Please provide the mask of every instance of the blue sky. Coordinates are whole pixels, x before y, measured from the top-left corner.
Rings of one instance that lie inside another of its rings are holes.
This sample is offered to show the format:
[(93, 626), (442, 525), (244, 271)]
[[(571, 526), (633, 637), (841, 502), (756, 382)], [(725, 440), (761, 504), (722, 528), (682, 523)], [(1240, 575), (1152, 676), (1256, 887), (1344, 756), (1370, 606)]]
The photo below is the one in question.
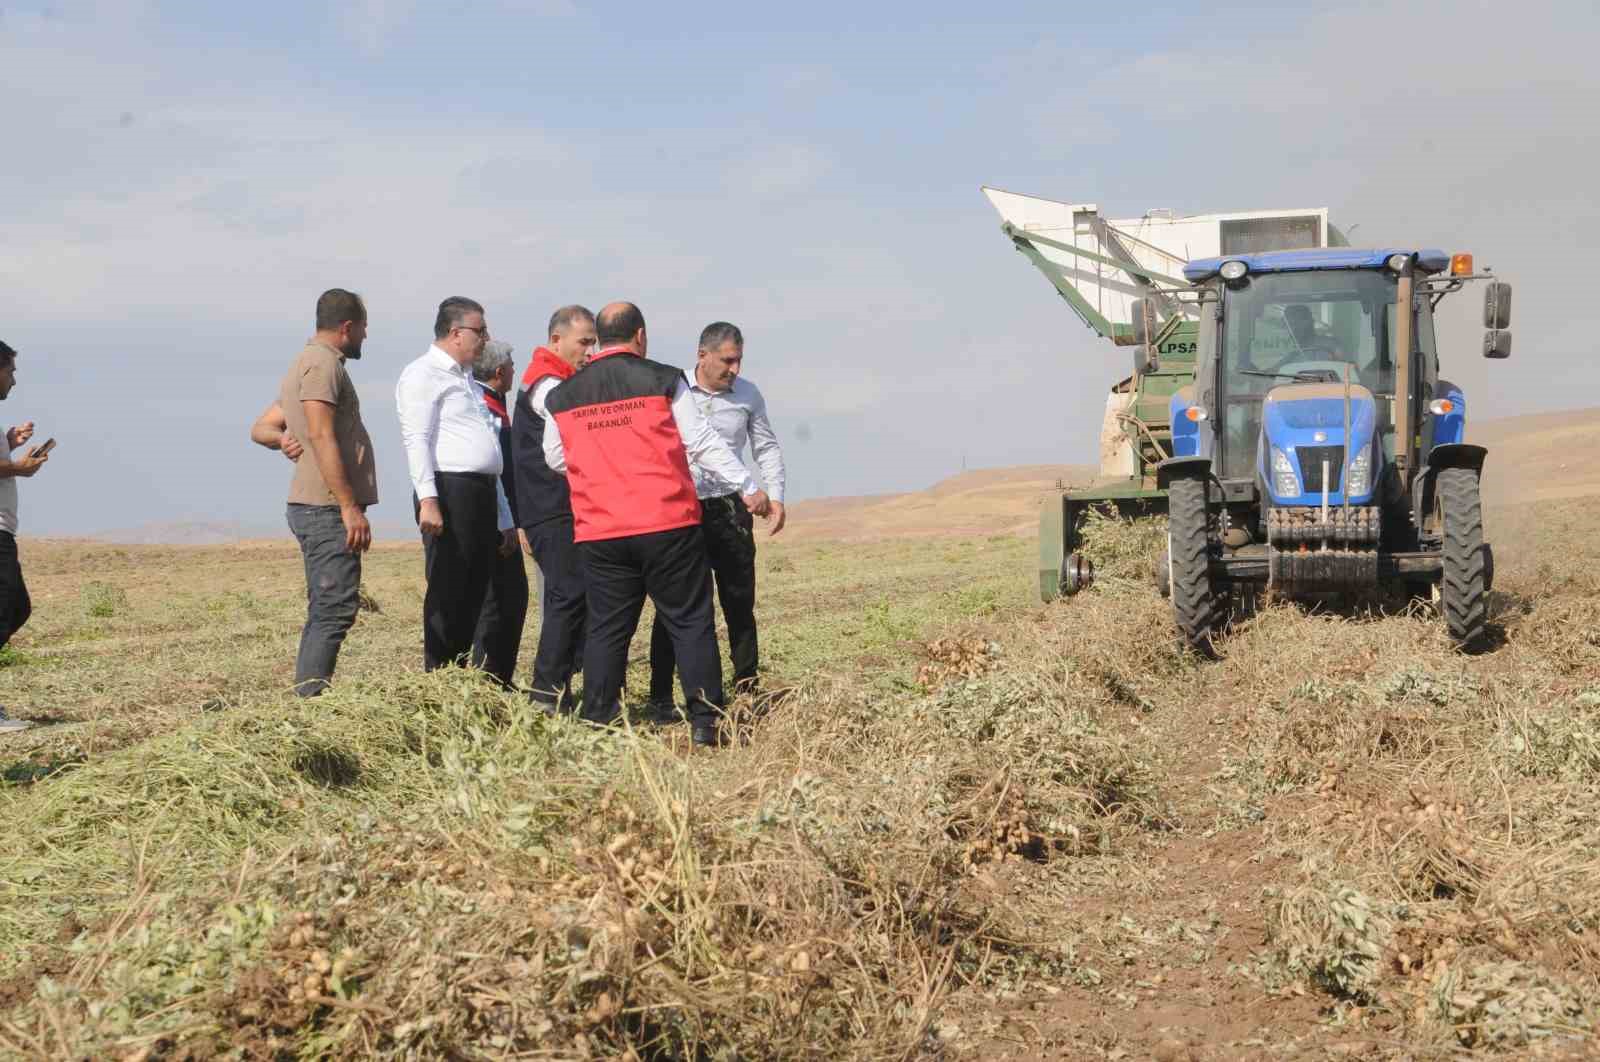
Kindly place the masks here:
[(8, 149), (0, 190), (0, 336), (22, 352), (18, 384), (0, 420), (33, 419), (61, 445), (45, 472), (22, 487), (24, 533), (83, 534), (198, 519), (276, 533), (288, 468), (245, 436), (307, 332), (316, 294), (334, 284), (364, 293), (373, 331), (354, 373), (378, 450), (382, 499), (374, 519), (397, 532), (409, 522), (408, 489), (391, 396), (401, 366), (425, 349), (437, 301), (461, 293), (485, 302), (492, 330), (526, 357), (554, 305), (633, 298), (650, 320), (653, 357), (687, 365), (702, 324), (730, 318), (747, 332), (747, 372), (767, 392), (799, 497), (921, 488), (966, 466), (1092, 461), (1105, 388), (1124, 371), (1125, 353), (1095, 340), (1001, 236), (980, 184), (1099, 204), (1110, 215), (1324, 205), (1362, 241), (1467, 248), (1517, 284), (1516, 356), (1485, 366), (1466, 298), (1445, 321), (1446, 357), (1480, 417), (1593, 405), (1599, 378), (1581, 284), (1600, 216), (1591, 194), (1597, 152), (1590, 109), (1600, 84), (1589, 54), (1600, 26), (1592, 4), (1454, 4), (1348, 5), (1301, 13), (1268, 4), (1139, 9), (1102, 4), (590, 4), (577, 0), (483, 0), (254, 5), (19, 1), (0, 7), (0, 124)]

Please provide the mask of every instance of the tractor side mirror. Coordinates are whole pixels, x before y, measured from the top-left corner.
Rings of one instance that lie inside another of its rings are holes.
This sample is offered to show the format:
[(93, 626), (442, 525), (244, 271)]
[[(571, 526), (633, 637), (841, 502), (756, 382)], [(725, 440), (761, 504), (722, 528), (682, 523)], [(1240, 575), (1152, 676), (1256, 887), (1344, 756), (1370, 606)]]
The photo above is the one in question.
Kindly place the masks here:
[(1155, 370), (1159, 365), (1155, 352), (1151, 347), (1151, 341), (1155, 328), (1155, 309), (1150, 299), (1131, 299), (1130, 308), (1132, 320), (1133, 341), (1135, 345), (1134, 370), (1137, 375)]
[(1485, 329), (1500, 330), (1510, 328), (1512, 288), (1509, 283), (1494, 281), (1486, 285), (1484, 305), (1484, 325)]
[(1485, 333), (1483, 345), (1483, 357), (1493, 359), (1505, 359), (1510, 356), (1512, 344), (1512, 334), (1508, 330), (1492, 329)]

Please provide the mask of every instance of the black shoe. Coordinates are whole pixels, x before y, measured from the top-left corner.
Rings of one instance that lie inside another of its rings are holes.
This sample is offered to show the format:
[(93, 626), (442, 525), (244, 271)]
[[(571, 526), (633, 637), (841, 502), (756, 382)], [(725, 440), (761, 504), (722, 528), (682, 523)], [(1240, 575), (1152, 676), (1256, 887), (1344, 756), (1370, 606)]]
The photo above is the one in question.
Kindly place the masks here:
[(608, 728), (618, 724), (625, 718), (620, 704), (613, 707), (610, 713), (594, 712), (585, 707), (575, 712), (573, 716), (580, 721), (601, 728)]
[(692, 726), (691, 736), (692, 744), (697, 747), (718, 748), (727, 746), (729, 742), (724, 735), (722, 728), (715, 723), (694, 722)]
[(652, 698), (645, 704), (645, 716), (651, 722), (657, 725), (672, 725), (684, 721), (685, 717), (672, 698), (668, 697), (664, 699)]
[(530, 703), (541, 709), (547, 715), (576, 715), (581, 711), (583, 700), (582, 693), (575, 695), (565, 690), (557, 691), (549, 691), (530, 687), (527, 694)]

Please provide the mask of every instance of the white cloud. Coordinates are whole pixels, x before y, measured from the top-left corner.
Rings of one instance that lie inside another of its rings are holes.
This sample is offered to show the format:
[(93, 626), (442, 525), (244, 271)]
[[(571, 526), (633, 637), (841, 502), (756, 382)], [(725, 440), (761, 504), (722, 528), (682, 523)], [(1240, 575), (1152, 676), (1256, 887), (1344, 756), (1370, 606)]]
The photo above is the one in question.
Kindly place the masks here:
[(369, 58), (379, 56), (389, 48), (396, 38), (412, 30), (425, 15), (436, 14), (447, 32), (459, 34), (455, 46), (462, 49), (470, 46), (471, 34), (468, 30), (486, 26), (493, 30), (494, 21), (516, 16), (548, 18), (570, 17), (579, 11), (573, 0), (473, 0), (447, 5), (416, 0), (343, 0), (335, 15), (341, 32)]
[(578, 14), (579, 6), (572, 0), (494, 0), (489, 6), (504, 12), (517, 13), (547, 17), (569, 17)]
[(793, 141), (760, 142), (747, 153), (727, 159), (720, 181), (731, 197), (738, 199), (753, 197), (759, 200), (787, 199), (811, 193), (835, 172), (835, 160), (830, 152), (816, 144)]
[(378, 55), (387, 47), (393, 36), (410, 23), (417, 6), (414, 0), (347, 0), (338, 7), (337, 18), (342, 32), (368, 56)]

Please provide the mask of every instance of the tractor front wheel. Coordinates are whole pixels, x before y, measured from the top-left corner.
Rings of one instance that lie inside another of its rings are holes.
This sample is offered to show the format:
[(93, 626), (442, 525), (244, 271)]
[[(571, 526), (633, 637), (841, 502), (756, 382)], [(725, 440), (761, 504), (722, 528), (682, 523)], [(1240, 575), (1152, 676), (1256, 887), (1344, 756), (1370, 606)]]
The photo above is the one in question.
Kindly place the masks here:
[(1169, 487), (1169, 547), (1170, 593), (1176, 621), (1187, 644), (1202, 655), (1214, 656), (1213, 637), (1218, 618), (1218, 603), (1211, 576), (1209, 520), (1205, 479), (1191, 478), (1172, 481)]
[(1483, 539), (1479, 475), (1476, 470), (1465, 468), (1447, 468), (1439, 472), (1435, 491), (1443, 534), (1440, 604), (1450, 636), (1458, 647), (1467, 651), (1481, 649), (1486, 635), (1487, 601), (1490, 571)]

